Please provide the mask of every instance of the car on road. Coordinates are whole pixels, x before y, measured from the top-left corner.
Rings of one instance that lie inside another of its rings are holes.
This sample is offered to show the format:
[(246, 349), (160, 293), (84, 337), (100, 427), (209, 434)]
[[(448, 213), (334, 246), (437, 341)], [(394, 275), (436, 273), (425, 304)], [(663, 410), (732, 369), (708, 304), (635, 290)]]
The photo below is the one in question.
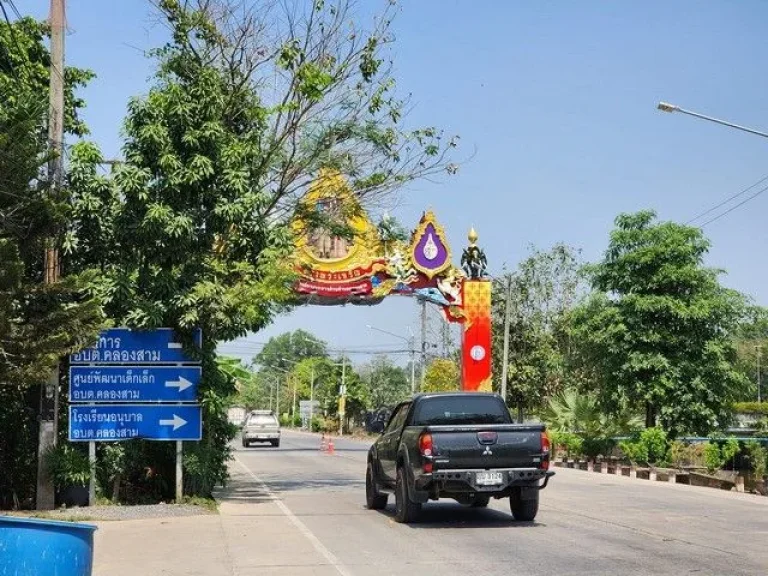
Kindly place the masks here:
[(516, 520), (532, 521), (538, 513), (539, 494), (554, 473), (549, 470), (550, 443), (544, 424), (515, 424), (502, 398), (495, 393), (453, 393), (421, 394), (395, 408), (382, 434), (369, 450), (366, 475), (366, 504), (369, 509), (384, 509), (390, 494), (394, 494), (396, 509), (395, 519), (404, 524), (418, 519), (423, 503), (448, 497), (468, 506), (486, 507), (491, 498), (509, 498), (511, 512)]
[(269, 410), (254, 410), (248, 414), (243, 424), (241, 433), (243, 447), (248, 447), (254, 443), (269, 443), (274, 447), (279, 447), (280, 443), (281, 431), (279, 421), (273, 412)]

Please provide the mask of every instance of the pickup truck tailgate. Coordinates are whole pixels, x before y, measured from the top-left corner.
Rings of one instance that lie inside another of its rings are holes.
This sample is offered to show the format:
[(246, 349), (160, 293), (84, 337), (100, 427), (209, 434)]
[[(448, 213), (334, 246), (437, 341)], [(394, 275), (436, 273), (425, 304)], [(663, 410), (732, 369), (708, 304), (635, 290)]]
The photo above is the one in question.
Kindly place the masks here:
[(457, 469), (524, 468), (538, 468), (542, 457), (541, 435), (545, 427), (541, 425), (495, 424), (491, 425), (434, 426), (425, 428), (432, 436), (435, 470)]

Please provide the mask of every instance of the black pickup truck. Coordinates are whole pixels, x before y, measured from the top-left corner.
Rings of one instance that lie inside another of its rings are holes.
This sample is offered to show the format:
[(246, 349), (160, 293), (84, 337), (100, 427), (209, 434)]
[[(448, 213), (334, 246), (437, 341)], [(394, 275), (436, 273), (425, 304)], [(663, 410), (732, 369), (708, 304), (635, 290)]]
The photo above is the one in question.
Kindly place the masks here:
[(390, 493), (395, 495), (397, 522), (407, 523), (417, 520), (423, 503), (449, 497), (467, 506), (486, 507), (491, 498), (509, 497), (511, 513), (516, 520), (532, 521), (538, 512), (540, 492), (554, 473), (549, 470), (550, 443), (543, 424), (514, 424), (500, 395), (483, 393), (417, 394), (413, 399), (396, 406), (382, 434), (369, 451), (366, 478), (366, 504), (369, 509), (384, 509)]

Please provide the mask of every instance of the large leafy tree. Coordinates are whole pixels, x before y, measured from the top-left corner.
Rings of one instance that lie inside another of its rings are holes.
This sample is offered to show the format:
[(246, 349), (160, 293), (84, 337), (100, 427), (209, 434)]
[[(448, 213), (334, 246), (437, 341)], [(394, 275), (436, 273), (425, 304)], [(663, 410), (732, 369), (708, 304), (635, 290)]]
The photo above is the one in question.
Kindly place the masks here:
[(530, 255), (522, 261), (514, 272), (505, 274), (493, 282), (493, 371), (500, 389), (503, 366), (503, 348), (505, 324), (505, 314), (509, 313), (509, 357), (507, 369), (507, 396), (511, 405), (517, 405), (520, 413), (524, 408), (537, 409), (543, 407), (548, 399), (563, 391), (566, 385), (575, 385), (580, 376), (569, 364), (571, 344), (567, 329), (570, 315), (582, 287), (580, 281), (578, 251), (564, 244), (558, 244), (546, 251), (532, 249)]
[[(417, 177), (448, 169), (444, 153), (454, 144), (432, 128), (410, 131), (401, 128), (403, 104), (393, 96), (393, 82), (381, 51), (390, 43), (389, 16), (379, 19), (370, 33), (351, 25), (354, 15), (346, 4), (289, 2), (249, 9), (242, 2), (222, 0), (161, 0), (156, 4), (171, 33), (169, 43), (154, 52), (159, 68), (147, 96), (131, 100), (125, 125), (124, 164), (106, 178), (96, 170), (102, 155), (89, 143), (73, 150), (70, 176), (76, 220), (67, 237), (68, 263), (78, 269), (99, 268), (103, 279), (96, 288), (110, 317), (117, 323), (144, 328), (170, 326), (184, 333), (201, 326), (204, 335), (202, 396), (205, 418), (203, 443), (189, 446), (187, 462), (195, 491), (207, 493), (226, 477), (227, 446), (232, 432), (225, 419), (224, 400), (233, 394), (232, 381), (219, 372), (215, 359), (216, 344), (262, 329), (291, 298), (291, 278), (284, 265), (293, 241), (286, 224), (311, 180), (323, 166), (346, 174), (358, 198), (369, 202)], [(163, 446), (150, 449), (169, 460), (171, 452)]]
[[(13, 23), (0, 25), (0, 508), (29, 505), (34, 495), (36, 460), (36, 421), (39, 403), (39, 384), (46, 381), (61, 357), (82, 347), (95, 338), (103, 319), (98, 302), (87, 294), (90, 278), (88, 274), (72, 275), (66, 268), (61, 281), (48, 285), (43, 284), (43, 255), (49, 238), (56, 241), (69, 216), (67, 189), (53, 190), (46, 178), (48, 89), (50, 57), (45, 44), (47, 26), (25, 17)], [(76, 97), (75, 90), (90, 79), (91, 72), (68, 67), (65, 71), (65, 131), (71, 135), (81, 135), (87, 130), (78, 116), (84, 102)]]
[(270, 338), (257, 355), (253, 359), (254, 363), (261, 366), (265, 369), (274, 368), (285, 370), (292, 370), (294, 365), (304, 359), (327, 357), (327, 344), (323, 341), (316, 338), (309, 332), (300, 329), (295, 331), (286, 333)]
[(410, 377), (402, 367), (396, 365), (387, 356), (378, 356), (362, 369), (361, 376), (368, 383), (372, 408), (393, 407), (410, 395), (411, 386)]
[(658, 422), (673, 435), (684, 433), (708, 434), (714, 427), (726, 425), (733, 394), (743, 383), (742, 377), (734, 368), (735, 352), (731, 336), (742, 310), (742, 300), (739, 294), (720, 286), (717, 271), (702, 264), (710, 244), (699, 229), (670, 222), (658, 222), (653, 211), (619, 215), (603, 260), (590, 268), (592, 285), (596, 293), (575, 312), (574, 334), (585, 347), (583, 356), (596, 369), (598, 397), (605, 408), (616, 413), (626, 406), (646, 412), (646, 427), (653, 427)]
[(755, 401), (758, 396), (758, 371), (760, 380), (760, 394), (761, 400), (766, 397), (768, 369), (768, 309), (760, 306), (749, 306), (744, 317), (736, 330), (734, 339), (737, 355), (736, 368), (744, 376), (745, 386), (739, 390), (736, 401)]

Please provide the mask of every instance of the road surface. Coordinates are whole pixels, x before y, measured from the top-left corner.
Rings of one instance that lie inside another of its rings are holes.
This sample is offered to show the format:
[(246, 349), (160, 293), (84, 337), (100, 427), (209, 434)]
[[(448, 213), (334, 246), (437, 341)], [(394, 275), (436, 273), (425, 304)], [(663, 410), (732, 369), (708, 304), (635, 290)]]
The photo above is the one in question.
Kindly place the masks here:
[(493, 500), (488, 510), (467, 509), (451, 501), (426, 504), (420, 524), (400, 525), (393, 521), (393, 497), (385, 512), (364, 509), (364, 474), (368, 443), (337, 440), (333, 457), (318, 451), (319, 437), (284, 430), (280, 449), (265, 447), (237, 448), (233, 471), (239, 471), (237, 493), (257, 499), (266, 492), (270, 498), (317, 552), (317, 566), (301, 566), (301, 573), (350, 576), (414, 574), (419, 576), (530, 575), (686, 575), (768, 575), (768, 498), (560, 469), (542, 494), (540, 511), (535, 523), (519, 523), (511, 520), (507, 500)]

